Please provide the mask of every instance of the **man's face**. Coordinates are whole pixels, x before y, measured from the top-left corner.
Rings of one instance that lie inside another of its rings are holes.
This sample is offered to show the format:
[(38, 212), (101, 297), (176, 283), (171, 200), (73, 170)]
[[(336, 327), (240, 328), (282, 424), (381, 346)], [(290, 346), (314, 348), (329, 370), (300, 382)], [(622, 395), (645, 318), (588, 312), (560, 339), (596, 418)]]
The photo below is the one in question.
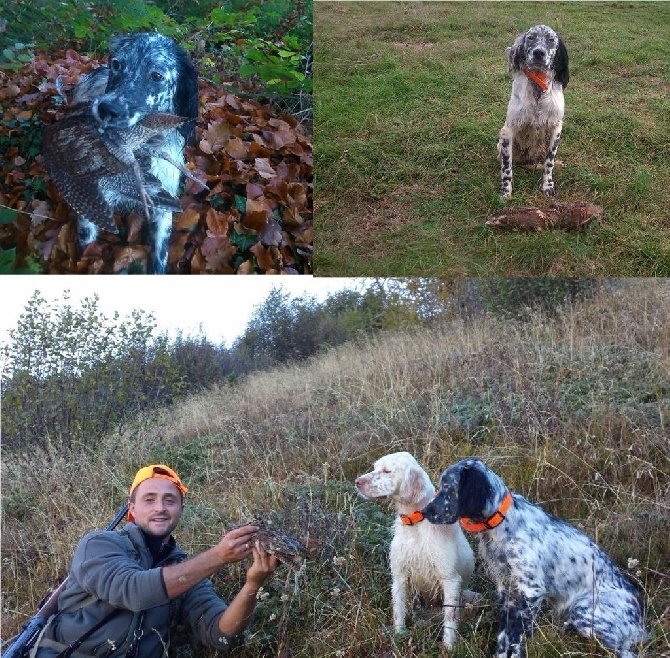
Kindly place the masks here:
[(129, 508), (134, 518), (134, 522), (149, 535), (164, 538), (169, 536), (177, 525), (184, 507), (181, 494), (175, 484), (165, 478), (150, 478), (140, 483), (135, 490), (134, 502), (129, 502)]

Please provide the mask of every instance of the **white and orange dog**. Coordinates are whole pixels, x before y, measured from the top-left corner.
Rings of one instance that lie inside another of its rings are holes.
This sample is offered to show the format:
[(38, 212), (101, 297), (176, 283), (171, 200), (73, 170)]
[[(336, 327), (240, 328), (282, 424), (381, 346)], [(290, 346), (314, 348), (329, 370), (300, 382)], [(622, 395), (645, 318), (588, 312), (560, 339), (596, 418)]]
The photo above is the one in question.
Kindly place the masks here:
[(374, 463), (372, 471), (357, 478), (355, 483), (358, 490), (365, 498), (388, 498), (393, 502), (398, 515), (395, 519), (389, 557), (392, 577), (393, 622), (396, 633), (405, 630), (405, 621), (410, 594), (419, 593), (434, 599), (441, 598), (443, 607), (443, 642), (447, 648), (453, 647), (457, 640), (457, 630), (463, 590), (469, 581), (474, 569), (474, 555), (459, 524), (435, 525), (424, 521), (420, 510), (434, 498), (436, 490), (429, 477), (409, 452), (397, 452), (380, 458)]

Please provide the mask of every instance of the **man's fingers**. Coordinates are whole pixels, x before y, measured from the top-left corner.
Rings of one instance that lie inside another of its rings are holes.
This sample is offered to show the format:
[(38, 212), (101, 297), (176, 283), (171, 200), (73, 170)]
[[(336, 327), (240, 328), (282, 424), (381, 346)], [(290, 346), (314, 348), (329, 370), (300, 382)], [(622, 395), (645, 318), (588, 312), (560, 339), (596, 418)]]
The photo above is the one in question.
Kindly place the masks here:
[(244, 541), (250, 541), (250, 538), (259, 530), (258, 526), (251, 525), (247, 525), (229, 531), (224, 534), (233, 539), (240, 539), (245, 538)]

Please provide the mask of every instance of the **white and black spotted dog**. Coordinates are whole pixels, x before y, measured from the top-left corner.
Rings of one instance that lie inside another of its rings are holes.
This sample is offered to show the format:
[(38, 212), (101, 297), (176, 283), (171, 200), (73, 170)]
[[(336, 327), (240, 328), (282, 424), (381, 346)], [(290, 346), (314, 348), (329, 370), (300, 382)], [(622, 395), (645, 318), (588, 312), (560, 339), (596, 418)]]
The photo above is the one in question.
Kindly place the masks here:
[[(82, 79), (75, 88), (72, 100), (73, 104), (92, 100), (93, 114), (104, 129), (128, 129), (150, 113), (168, 113), (195, 120), (198, 114), (198, 82), (196, 72), (186, 53), (169, 38), (157, 33), (140, 33), (117, 37), (111, 40), (108, 65), (98, 68)], [(166, 271), (169, 242), (172, 228), (172, 211), (160, 210), (154, 213), (155, 226), (150, 271), (161, 274)], [(192, 120), (179, 127), (165, 131), (160, 149), (178, 164), (184, 165), (184, 146), (195, 137), (195, 126)], [(160, 181), (163, 188), (172, 195), (176, 195), (181, 176), (180, 170), (163, 157), (151, 157), (150, 171)], [(80, 240), (84, 246), (97, 239), (98, 227), (86, 218), (79, 217)]]
[(556, 154), (561, 135), (564, 112), (564, 91), (569, 81), (568, 55), (567, 50), (560, 36), (548, 26), (538, 24), (517, 37), (513, 45), (508, 49), (509, 71), (513, 79), (512, 90), (505, 123), (500, 132), (498, 144), (502, 181), (501, 194), (505, 199), (512, 196), (513, 164), (535, 166), (542, 163), (544, 168), (542, 190), (551, 197), (556, 193), (553, 176)]
[(572, 629), (588, 637), (596, 637), (620, 658), (633, 658), (638, 655), (638, 647), (648, 637), (643, 624), (643, 606), (637, 590), (605, 553), (586, 535), (567, 523), (552, 516), (520, 495), (509, 491), (501, 479), (478, 459), (470, 458), (458, 462), (444, 471), (440, 480), (439, 493), (422, 511), (426, 519), (437, 524), (452, 523), (458, 519), (466, 530), (479, 533), (479, 553), (497, 586), (500, 610), (500, 622), (497, 649), (498, 658), (521, 658), (525, 655), (524, 636), (530, 636), (542, 603), (546, 601), (559, 613), (565, 629)]

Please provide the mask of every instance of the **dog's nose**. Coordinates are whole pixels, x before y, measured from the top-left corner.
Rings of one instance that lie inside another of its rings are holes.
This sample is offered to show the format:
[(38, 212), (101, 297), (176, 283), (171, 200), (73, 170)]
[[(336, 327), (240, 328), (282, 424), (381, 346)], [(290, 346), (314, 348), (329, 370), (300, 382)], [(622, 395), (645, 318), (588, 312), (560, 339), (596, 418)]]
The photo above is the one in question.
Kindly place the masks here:
[(106, 123), (111, 122), (117, 122), (124, 117), (124, 109), (123, 107), (108, 100), (102, 100), (97, 105), (97, 113), (99, 120)]
[(545, 51), (540, 48), (536, 48), (533, 50), (533, 54), (534, 58), (539, 59), (543, 59), (545, 56)]

